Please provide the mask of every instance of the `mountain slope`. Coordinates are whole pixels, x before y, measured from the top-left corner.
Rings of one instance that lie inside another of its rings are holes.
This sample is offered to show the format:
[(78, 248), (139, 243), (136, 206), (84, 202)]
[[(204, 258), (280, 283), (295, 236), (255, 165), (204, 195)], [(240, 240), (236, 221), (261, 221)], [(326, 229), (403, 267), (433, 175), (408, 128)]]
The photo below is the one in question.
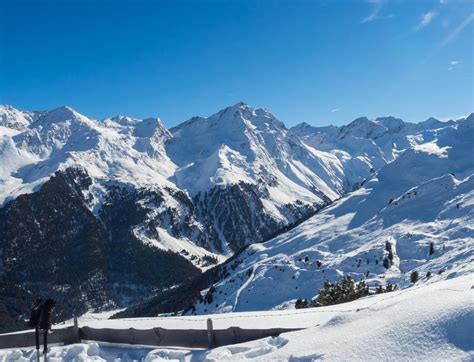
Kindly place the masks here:
[(195, 202), (204, 213), (214, 218), (215, 231), (221, 242), (220, 250), (224, 251), (229, 248), (234, 251), (252, 242), (263, 239), (277, 228), (296, 221), (306, 216), (345, 193), (352, 186), (345, 178), (341, 163), (331, 154), (320, 152), (308, 147), (288, 131), (285, 126), (266, 110), (254, 109), (240, 102), (207, 118), (196, 117), (170, 130), (172, 137), (166, 144), (166, 151), (170, 158), (178, 167), (173, 178), (178, 186), (200, 201)]
[[(89, 191), (88, 206), (94, 214), (98, 215), (110, 188), (117, 183), (136, 190), (153, 189), (163, 195), (164, 210), (172, 209), (171, 221), (163, 215), (158, 216), (163, 220), (157, 225), (162, 238), (152, 238), (157, 245), (169, 251), (171, 243), (164, 240), (185, 239), (183, 250), (202, 268), (202, 257), (214, 254), (228, 255), (251, 242), (262, 240), (280, 227), (297, 221), (343, 194), (349, 186), (337, 157), (310, 149), (295, 137), (290, 136), (283, 124), (266, 111), (253, 109), (243, 104), (236, 104), (207, 119), (195, 118), (169, 131), (163, 125), (160, 120), (151, 118), (142, 120), (119, 116), (101, 121), (92, 120), (65, 106), (51, 111), (31, 113), (19, 111), (7, 106), (2, 108), (2, 121), (0, 129), (0, 151), (2, 155), (0, 182), (0, 201), (4, 204), (21, 194), (35, 191), (57, 171), (78, 168), (86, 172), (92, 181)], [(191, 231), (182, 231), (178, 219), (183, 220), (182, 209), (187, 209), (188, 227)], [(151, 235), (138, 232), (137, 236), (149, 243)], [(224, 200), (226, 211), (218, 210)], [(239, 231), (235, 221), (245, 227)]]
[[(252, 242), (262, 241), (281, 229), (305, 218), (343, 193), (346, 181), (337, 158), (310, 149), (294, 137), (288, 137), (285, 126), (267, 112), (239, 104), (210, 117), (210, 123), (220, 139), (203, 150), (204, 158), (191, 149), (188, 154), (180, 154), (177, 149), (196, 144), (192, 135), (183, 140), (176, 130), (168, 131), (158, 118), (150, 118), (142, 120), (119, 116), (101, 121), (91, 119), (66, 106), (43, 112), (24, 112), (5, 105), (0, 108), (0, 233), (1, 276), (34, 293), (42, 292), (54, 296), (64, 305), (70, 298), (78, 301), (74, 308), (63, 307), (64, 316), (89, 309), (131, 305), (143, 298), (183, 283)], [(215, 183), (217, 169), (230, 178), (225, 186)], [(248, 149), (237, 149), (232, 137), (244, 140), (250, 145)], [(189, 132), (190, 120), (179, 127), (181, 133)], [(207, 122), (200, 131), (204, 137), (209, 137)], [(205, 169), (215, 167), (211, 174), (205, 174)], [(200, 165), (193, 169), (187, 163)], [(203, 182), (194, 183), (200, 176)]]
[[(47, 112), (23, 112), (7, 106), (0, 107), (0, 274), (28, 291), (50, 293), (64, 303), (69, 297), (79, 300), (78, 310), (116, 306), (125, 307), (154, 295), (164, 299), (167, 293), (198, 292), (221, 279), (236, 273), (245, 281), (243, 272), (267, 283), (275, 280), (265, 276), (273, 263), (284, 260), (291, 270), (307, 274), (298, 258), (320, 258), (332, 263), (326, 275), (337, 276), (343, 259), (353, 264), (362, 251), (354, 249), (353, 231), (368, 234), (384, 223), (377, 213), (394, 217), (391, 211), (382, 211), (390, 199), (396, 199), (413, 187), (432, 181), (434, 190), (447, 186), (453, 198), (470, 188), (469, 174), (472, 133), (472, 115), (468, 120), (446, 123), (430, 120), (416, 126), (391, 117), (375, 120), (359, 119), (342, 128), (327, 127), (320, 132), (331, 147), (312, 144), (312, 135), (298, 134), (298, 128), (289, 130), (269, 112), (239, 103), (207, 118), (196, 117), (168, 131), (158, 118), (138, 119), (120, 116), (100, 121), (91, 119), (68, 107), (61, 107)], [(299, 243), (275, 256), (267, 246), (254, 246), (240, 254), (247, 245), (264, 241), (312, 216), (325, 207), (315, 225), (315, 239), (324, 240), (330, 234), (340, 232), (342, 239), (328, 240), (327, 250)], [(246, 286), (242, 283), (224, 291), (230, 296), (215, 307), (197, 305), (196, 310), (245, 310)], [(389, 236), (372, 234), (377, 243), (366, 247), (377, 259), (385, 255), (378, 242)], [(283, 304), (303, 293), (275, 294)], [(338, 242), (354, 255), (337, 258)], [(223, 266), (201, 273), (235, 253), (235, 257)], [(365, 187), (330, 207), (326, 207), (361, 185)], [(470, 209), (461, 207), (452, 215), (459, 220), (469, 220), (461, 211)], [(260, 259), (244, 261), (249, 249)], [(249, 266), (264, 263), (260, 270), (249, 270)], [(375, 265), (370, 273), (380, 274), (380, 265)], [(447, 239), (452, 235), (440, 229)]]
[[(472, 273), (471, 259), (474, 255), (472, 244), (474, 231), (472, 227), (474, 190), (474, 163), (472, 159), (474, 132), (474, 116), (438, 131), (434, 141), (418, 145), (405, 151), (394, 161), (385, 166), (359, 189), (325, 208), (304, 223), (266, 243), (252, 245), (231, 261), (221, 267), (217, 278), (209, 278), (210, 283), (201, 288), (201, 298), (188, 305), (180, 304), (189, 314), (293, 308), (294, 301), (299, 298), (313, 298), (326, 280), (334, 281), (347, 273), (357, 280), (366, 279), (371, 287), (389, 282), (394, 283), (403, 288), (410, 286), (410, 273), (415, 270), (419, 272), (421, 283)], [(159, 301), (177, 297), (175, 293), (166, 293), (142, 308), (142, 315), (173, 311)], [(131, 315), (139, 315), (131, 310)]]
[(134, 209), (122, 200), (120, 207), (102, 208), (100, 220), (88, 209), (82, 195), (91, 184), (91, 179), (79, 170), (68, 169), (63, 172), (58, 172), (35, 193), (22, 195), (0, 209), (1, 273), (4, 278), (14, 281), (36, 295), (50, 295), (59, 301), (61, 317), (69, 317), (71, 313), (82, 314), (91, 308), (101, 310), (140, 301), (143, 296), (183, 282), (199, 274), (199, 270), (190, 262), (178, 254), (167, 252), (153, 246), (144, 244), (132, 234), (128, 226), (140, 217), (140, 210)]

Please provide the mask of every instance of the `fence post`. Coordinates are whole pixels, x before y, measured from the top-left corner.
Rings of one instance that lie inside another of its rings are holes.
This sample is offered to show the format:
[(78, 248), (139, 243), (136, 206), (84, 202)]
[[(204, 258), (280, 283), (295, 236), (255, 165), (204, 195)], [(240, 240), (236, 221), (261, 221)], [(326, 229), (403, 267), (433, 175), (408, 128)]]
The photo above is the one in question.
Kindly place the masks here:
[(74, 336), (74, 343), (80, 343), (80, 334), (78, 324), (78, 320), (76, 316), (75, 315), (73, 320), (74, 322), (73, 330)]
[(213, 324), (212, 319), (208, 318), (207, 321), (207, 330), (208, 344), (208, 348), (210, 349), (214, 348), (214, 339)]

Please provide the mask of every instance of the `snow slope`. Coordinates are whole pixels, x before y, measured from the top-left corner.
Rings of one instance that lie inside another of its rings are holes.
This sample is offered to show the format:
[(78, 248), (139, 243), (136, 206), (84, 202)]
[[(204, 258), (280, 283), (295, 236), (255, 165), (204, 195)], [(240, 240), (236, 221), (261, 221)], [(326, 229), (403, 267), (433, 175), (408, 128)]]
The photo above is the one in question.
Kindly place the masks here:
[[(474, 341), (473, 336), (474, 315), (472, 307), (473, 295), (473, 279), (471, 274), (436, 282), (432, 282), (406, 290), (368, 297), (349, 303), (333, 306), (300, 310), (253, 313), (237, 313), (210, 316), (216, 329), (237, 326), (244, 328), (291, 327), (304, 327), (308, 329), (236, 345), (226, 346), (210, 350), (196, 349), (192, 350), (176, 347), (158, 348), (100, 344), (92, 342), (67, 346), (52, 347), (48, 355), (48, 361), (71, 360), (75, 357), (77, 361), (91, 360), (138, 359), (143, 358), (147, 361), (172, 360), (187, 361), (257, 360), (262, 361), (305, 361), (326, 359), (335, 361), (360, 360), (368, 361), (391, 360), (459, 360), (466, 361), (474, 359)], [(177, 317), (93, 322), (89, 319), (86, 324), (90, 326), (113, 328), (129, 328), (145, 329), (159, 326), (166, 328), (204, 328), (206, 316), (194, 317)], [(0, 351), (0, 360), (18, 360), (34, 358), (34, 350), (27, 348)]]
[[(468, 361), (474, 359), (474, 340), (473, 336), (474, 316), (472, 305), (474, 295), (472, 291), (473, 280), (471, 275), (431, 284), (411, 290), (378, 296), (347, 304), (346, 308), (351, 311), (333, 313), (330, 318), (326, 318), (317, 326), (301, 331), (283, 334), (275, 338), (268, 338), (243, 344), (215, 349), (205, 355), (207, 360), (238, 360), (247, 359), (281, 361), (323, 360), (342, 361), (352, 360), (363, 361), (398, 360), (421, 360), (440, 361), (457, 360)], [(189, 352), (188, 358), (193, 355)]]
[[(379, 171), (361, 188), (324, 209), (302, 224), (266, 243), (252, 245), (234, 261), (229, 270), (230, 274), (215, 284), (212, 304), (199, 303), (195, 305), (195, 313), (267, 310), (293, 308), (294, 301), (299, 298), (311, 299), (317, 295), (325, 280), (338, 280), (342, 275), (350, 274), (357, 280), (366, 279), (372, 287), (389, 281), (403, 288), (410, 286), (410, 274), (414, 269), (420, 273), (422, 283), (430, 279), (439, 280), (459, 274), (472, 273), (472, 259), (474, 255), (474, 202), (474, 163), (472, 159), (474, 117), (470, 116), (456, 128), (447, 128), (438, 134), (435, 141), (408, 150)], [(388, 248), (393, 254), (387, 269), (383, 263), (389, 256)], [(434, 245), (435, 253), (429, 256), (430, 244)]]

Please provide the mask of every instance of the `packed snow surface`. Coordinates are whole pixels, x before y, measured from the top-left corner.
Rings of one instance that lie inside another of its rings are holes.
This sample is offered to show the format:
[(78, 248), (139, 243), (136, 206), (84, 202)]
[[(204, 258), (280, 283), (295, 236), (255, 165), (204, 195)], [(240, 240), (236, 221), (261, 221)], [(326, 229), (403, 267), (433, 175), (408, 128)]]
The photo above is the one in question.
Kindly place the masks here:
[[(238, 326), (243, 328), (302, 327), (306, 329), (237, 345), (225, 346), (211, 350), (197, 349), (192, 350), (175, 347), (158, 348), (100, 344), (95, 342), (52, 347), (48, 355), (48, 361), (74, 360), (79, 361), (95, 360), (104, 361), (144, 360), (148, 361), (171, 360), (187, 361), (256, 360), (264, 361), (359, 360), (369, 361), (392, 360), (447, 360), (468, 361), (474, 359), (474, 340), (473, 336), (474, 320), (473, 300), (474, 280), (471, 274), (440, 281), (417, 285), (404, 290), (368, 297), (340, 305), (299, 310), (250, 313), (234, 313), (223, 315), (179, 317), (101, 321), (94, 324), (90, 318), (87, 322), (89, 326), (109, 328), (150, 328), (154, 327), (175, 328), (203, 328), (208, 317), (212, 318), (216, 329)], [(34, 352), (31, 348), (0, 351), (0, 360), (13, 361), (26, 361), (34, 358)]]

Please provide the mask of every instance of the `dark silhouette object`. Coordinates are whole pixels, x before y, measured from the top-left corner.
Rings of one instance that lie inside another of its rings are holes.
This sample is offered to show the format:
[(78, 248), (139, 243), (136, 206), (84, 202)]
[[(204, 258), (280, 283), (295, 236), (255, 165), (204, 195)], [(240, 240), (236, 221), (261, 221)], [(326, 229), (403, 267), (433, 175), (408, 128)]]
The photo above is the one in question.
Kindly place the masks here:
[(41, 310), (41, 315), (39, 323), (39, 327), (43, 330), (44, 344), (44, 348), (43, 352), (46, 356), (47, 352), (47, 339), (48, 331), (51, 330), (51, 316), (52, 310), (56, 304), (56, 302), (55, 301), (51, 299), (47, 299), (44, 303)]
[(39, 361), (39, 351), (40, 347), (39, 336), (39, 323), (41, 315), (42, 305), (43, 307), (44, 302), (42, 298), (37, 298), (33, 304), (32, 309), (29, 321), (27, 326), (35, 328), (35, 341), (37, 354), (37, 361)]
[(44, 331), (47, 331), (51, 329), (51, 314), (53, 309), (56, 304), (56, 302), (55, 301), (51, 299), (47, 299), (43, 304), (42, 308), (41, 309), (41, 314), (39, 322), (39, 328)]
[(429, 254), (430, 256), (434, 254), (435, 253), (435, 249), (434, 244), (433, 242), (430, 242), (429, 247)]
[(375, 293), (378, 294), (386, 293), (394, 291), (398, 289), (398, 286), (389, 282), (388, 282), (385, 287), (381, 285), (380, 285), (376, 288)]
[(299, 309), (306, 308), (308, 307), (308, 303), (307, 299), (297, 299), (296, 303), (295, 304), (295, 309)]
[(46, 354), (48, 349), (47, 348), (47, 335), (49, 330), (51, 330), (51, 314), (53, 309), (56, 304), (54, 300), (50, 299), (44, 300), (41, 298), (37, 298), (33, 304), (28, 326), (35, 328), (35, 335), (37, 355), (37, 360), (39, 360), (39, 330), (41, 329), (43, 333), (44, 348), (43, 353)]
[(323, 289), (320, 289), (317, 299), (313, 301), (313, 306), (324, 306), (338, 304), (348, 302), (369, 295), (369, 288), (365, 281), (355, 282), (351, 276), (344, 276), (339, 282), (331, 283), (329, 281), (325, 281)]
[(28, 321), (28, 326), (33, 328), (38, 326), (41, 314), (41, 308), (44, 302), (42, 298), (37, 298), (33, 304), (32, 309), (30, 316), (29, 323)]
[(410, 279), (411, 283), (415, 284), (418, 280), (419, 279), (419, 275), (418, 271), (413, 271), (410, 276)]

